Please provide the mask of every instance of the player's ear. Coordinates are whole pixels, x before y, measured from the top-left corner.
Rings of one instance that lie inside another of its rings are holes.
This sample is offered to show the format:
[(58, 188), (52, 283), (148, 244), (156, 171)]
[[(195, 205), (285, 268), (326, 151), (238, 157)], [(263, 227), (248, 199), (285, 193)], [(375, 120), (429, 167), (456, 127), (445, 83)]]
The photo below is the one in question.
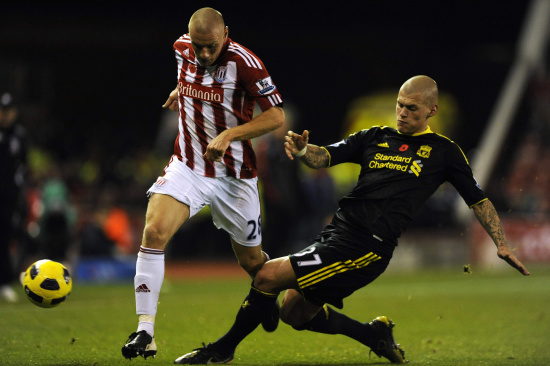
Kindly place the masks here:
[(438, 107), (438, 105), (432, 105), (430, 108), (430, 112), (428, 116), (428, 117), (432, 117), (433, 116), (437, 113)]

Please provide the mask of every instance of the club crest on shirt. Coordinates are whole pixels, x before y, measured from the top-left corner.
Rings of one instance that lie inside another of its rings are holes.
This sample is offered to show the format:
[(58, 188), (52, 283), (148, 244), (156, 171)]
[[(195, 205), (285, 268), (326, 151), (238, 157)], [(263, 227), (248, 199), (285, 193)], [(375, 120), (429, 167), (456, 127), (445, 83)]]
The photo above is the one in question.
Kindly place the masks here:
[(431, 153), (432, 147), (431, 147), (427, 145), (422, 145), (417, 152), (417, 155), (424, 158), (429, 158), (429, 157)]
[(262, 79), (255, 83), (255, 84), (258, 88), (258, 90), (259, 94), (263, 95), (268, 94), (273, 91), (276, 87), (274, 86), (272, 82), (271, 77), (267, 77), (267, 78)]
[(214, 75), (214, 80), (219, 83), (223, 83), (226, 79), (227, 66), (219, 66), (216, 70), (216, 71)]

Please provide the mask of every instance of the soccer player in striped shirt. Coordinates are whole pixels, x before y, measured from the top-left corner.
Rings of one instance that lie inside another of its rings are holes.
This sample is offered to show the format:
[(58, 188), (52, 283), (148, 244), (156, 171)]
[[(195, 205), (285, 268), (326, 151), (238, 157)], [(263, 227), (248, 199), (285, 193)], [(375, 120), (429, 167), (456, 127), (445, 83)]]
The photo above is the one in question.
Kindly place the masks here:
[[(139, 318), (137, 331), (132, 333), (122, 349), (123, 356), (127, 358), (155, 356), (154, 323), (160, 291), (164, 276), (164, 249), (170, 239), (185, 222), (207, 205), (210, 206), (214, 224), (228, 233), (239, 264), (253, 278), (258, 270), (268, 258), (261, 248), (261, 223), (256, 161), (250, 140), (280, 128), (284, 122), (283, 102), (280, 94), (261, 60), (248, 49), (230, 39), (222, 15), (212, 8), (201, 8), (193, 14), (189, 22), (189, 32), (178, 39), (174, 45), (177, 63), (177, 85), (163, 107), (179, 113), (179, 133), (176, 139), (174, 152), (162, 175), (148, 191), (149, 200), (143, 237), (137, 261), (135, 281), (136, 312)], [(263, 323), (265, 331), (274, 331), (278, 323), (278, 304), (274, 304), (272, 314), (266, 315)], [(257, 103), (263, 112), (253, 118), (254, 107)]]
[(321, 232), (312, 245), (297, 253), (268, 261), (256, 275), (251, 290), (239, 310), (234, 324), (228, 332), (216, 341), (178, 358), (176, 364), (231, 363), (238, 344), (259, 325), (264, 315), (269, 312), (281, 291), (287, 290), (281, 306), (281, 319), (298, 330), (306, 330), (329, 334), (342, 334), (354, 339), (368, 347), (378, 356), (398, 364), (406, 363), (404, 352), (393, 337), (393, 322), (385, 316), (379, 316), (367, 324), (354, 320), (328, 306), (343, 308), (343, 299), (370, 283), (383, 273), (389, 263), (401, 233), (412, 220), (424, 203), (444, 181), (450, 181), (458, 191), (497, 246), (497, 255), (526, 277), (530, 273), (508, 247), (496, 210), (475, 180), (466, 158), (457, 144), (445, 137), (432, 132), (427, 123), (438, 110), (438, 90), (434, 80), (421, 74), (405, 82), (399, 91), (396, 106), (396, 129), (388, 127), (376, 127), (358, 132), (339, 142), (324, 147), (308, 144), (309, 134), (306, 130), (301, 135), (289, 131), (284, 145), (289, 159), (297, 158), (310, 168), (319, 169), (346, 162), (361, 164), (361, 170), (356, 187), (342, 199), (331, 223)]

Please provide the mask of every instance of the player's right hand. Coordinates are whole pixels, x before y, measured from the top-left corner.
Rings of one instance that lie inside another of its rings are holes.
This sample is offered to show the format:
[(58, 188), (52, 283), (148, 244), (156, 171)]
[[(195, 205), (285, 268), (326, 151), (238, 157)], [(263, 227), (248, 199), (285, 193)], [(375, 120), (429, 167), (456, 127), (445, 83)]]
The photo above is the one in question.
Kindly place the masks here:
[(309, 131), (304, 129), (302, 136), (292, 131), (288, 131), (287, 136), (285, 136), (285, 141), (284, 145), (285, 147), (285, 151), (290, 160), (294, 160), (294, 155), (299, 152), (303, 149), (308, 145), (309, 135)]

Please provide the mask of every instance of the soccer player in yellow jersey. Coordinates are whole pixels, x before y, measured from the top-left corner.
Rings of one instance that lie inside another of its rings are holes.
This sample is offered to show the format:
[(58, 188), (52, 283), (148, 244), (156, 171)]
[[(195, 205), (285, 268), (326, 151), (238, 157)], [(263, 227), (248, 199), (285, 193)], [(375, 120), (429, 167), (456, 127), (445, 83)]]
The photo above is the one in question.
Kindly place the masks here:
[(343, 299), (371, 282), (384, 272), (391, 259), (398, 238), (425, 202), (443, 182), (448, 181), (453, 184), (496, 245), (498, 256), (527, 277), (529, 272), (508, 247), (496, 210), (475, 180), (466, 158), (457, 144), (447, 138), (432, 132), (429, 127), (429, 120), (438, 111), (438, 91), (436, 82), (423, 74), (407, 80), (399, 90), (396, 106), (396, 128), (376, 127), (360, 131), (337, 143), (323, 147), (310, 144), (308, 131), (299, 134), (289, 131), (284, 145), (289, 159), (298, 159), (310, 168), (319, 169), (346, 162), (361, 164), (361, 170), (356, 187), (342, 199), (331, 223), (324, 228), (312, 245), (297, 253), (266, 262), (257, 274), (243, 306), (238, 311), (235, 323), (227, 333), (215, 342), (180, 357), (174, 362), (183, 364), (230, 363), (237, 345), (260, 324), (264, 315), (270, 311), (279, 293), (287, 289), (281, 308), (281, 320), (299, 330), (307, 330), (329, 334), (344, 334), (369, 347), (374, 353), (395, 363), (406, 363), (404, 352), (394, 340), (392, 329), (395, 324), (385, 316), (380, 316), (366, 324), (350, 318), (328, 306), (343, 308)]

